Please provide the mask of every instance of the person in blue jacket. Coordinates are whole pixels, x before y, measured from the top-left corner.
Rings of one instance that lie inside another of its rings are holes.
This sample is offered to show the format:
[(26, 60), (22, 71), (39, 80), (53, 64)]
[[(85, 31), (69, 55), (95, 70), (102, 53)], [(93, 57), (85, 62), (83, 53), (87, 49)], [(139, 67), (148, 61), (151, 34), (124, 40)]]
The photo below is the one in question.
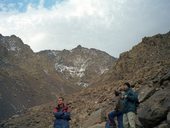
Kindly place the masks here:
[(127, 128), (136, 128), (136, 122), (135, 122), (137, 110), (138, 98), (138, 97), (137, 93), (132, 90), (131, 85), (127, 82), (125, 83), (124, 84), (124, 90), (125, 92), (123, 96), (124, 101), (123, 120), (123, 124), (124, 126), (122, 127)]
[(59, 97), (58, 99), (58, 103), (57, 107), (55, 107), (53, 112), (55, 117), (54, 126), (54, 128), (69, 128), (69, 120), (71, 119), (70, 116), (70, 111), (68, 107), (68, 105), (67, 107), (64, 103), (64, 99), (63, 97)]

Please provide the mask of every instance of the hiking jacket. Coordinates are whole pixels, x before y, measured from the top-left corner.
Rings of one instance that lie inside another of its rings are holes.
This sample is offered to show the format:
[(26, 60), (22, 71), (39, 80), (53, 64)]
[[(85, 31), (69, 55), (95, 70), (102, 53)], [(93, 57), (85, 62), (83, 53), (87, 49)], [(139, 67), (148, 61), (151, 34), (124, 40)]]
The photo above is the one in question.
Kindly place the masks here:
[(54, 111), (53, 111), (55, 118), (54, 124), (54, 128), (69, 128), (70, 113), (71, 112), (67, 112), (68, 108), (67, 106), (63, 105), (63, 108), (59, 108), (59, 107), (54, 108)]
[(129, 88), (125, 91), (124, 96), (125, 96), (124, 101), (123, 99), (124, 105), (123, 112), (125, 113), (132, 112), (136, 113), (137, 108), (136, 105), (136, 95), (134, 91), (130, 88)]

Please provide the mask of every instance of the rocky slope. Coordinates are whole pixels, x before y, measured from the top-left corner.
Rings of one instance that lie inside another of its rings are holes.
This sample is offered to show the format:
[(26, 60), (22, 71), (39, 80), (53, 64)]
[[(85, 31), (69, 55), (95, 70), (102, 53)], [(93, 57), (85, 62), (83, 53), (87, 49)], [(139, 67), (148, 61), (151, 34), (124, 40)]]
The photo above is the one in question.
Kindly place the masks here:
[[(95, 117), (97, 115), (98, 118), (101, 113), (101, 110), (105, 109), (109, 110), (111, 106), (109, 104), (112, 98), (113, 92), (114, 89), (120, 86), (127, 81), (131, 83), (134, 88), (139, 94), (139, 98), (141, 102), (140, 106), (138, 109), (138, 120), (139, 118), (138, 125), (140, 127), (150, 128), (157, 127), (169, 127), (169, 116), (170, 96), (169, 92), (170, 88), (170, 74), (169, 76), (170, 70), (170, 31), (166, 34), (159, 34), (152, 37), (146, 37), (142, 39), (142, 42), (135, 46), (129, 51), (121, 54), (119, 58), (113, 66), (112, 70), (111, 70), (100, 78), (98, 82), (94, 83), (95, 84), (93, 89), (89, 89), (94, 100), (90, 104), (94, 104), (86, 110), (91, 109), (90, 116), (86, 115), (85, 119), (88, 119), (82, 123), (83, 127), (89, 127), (96, 124), (94, 123), (102, 122), (101, 118), (99, 119)], [(83, 95), (87, 94), (88, 91), (84, 91)], [(85, 101), (89, 99), (86, 97)], [(93, 122), (90, 121), (93, 120)], [(91, 124), (92, 125), (86, 125)], [(96, 89), (97, 86), (97, 91)]]
[[(141, 103), (138, 109), (138, 127), (143, 128), (170, 128), (170, 96), (169, 92), (170, 88), (170, 32), (166, 34), (159, 34), (152, 37), (147, 37), (143, 38), (142, 42), (135, 46), (129, 51), (121, 54), (120, 56), (112, 66), (111, 70), (94, 81), (93, 86), (86, 88), (81, 91), (68, 96), (64, 95), (68, 103), (69, 102), (72, 109), (72, 113), (71, 128), (104, 128), (105, 117), (106, 113), (112, 110), (113, 106), (112, 105), (113, 91), (127, 81), (131, 83), (134, 88), (139, 94), (139, 98)], [(48, 127), (52, 127), (53, 118), (52, 111), (53, 105), (50, 103), (42, 106), (33, 107), (23, 114), (18, 117), (14, 117), (6, 121), (2, 122), (0, 126), (6, 128), (12, 128), (16, 127), (20, 128), (27, 127), (33, 128)]]
[[(158, 127), (162, 127), (169, 128), (169, 118), (170, 94), (169, 95), (170, 87), (170, 32), (169, 32), (165, 34), (159, 34), (152, 37), (146, 37), (142, 39), (142, 42), (135, 46), (129, 51), (121, 54), (119, 58), (113, 66), (112, 70), (111, 70), (95, 83), (95, 87), (101, 85), (104, 87), (99, 87), (99, 89), (103, 88), (107, 94), (103, 94), (103, 99), (100, 105), (103, 106), (98, 110), (109, 107), (109, 105), (105, 107), (101, 104), (108, 104), (114, 89), (119, 86), (123, 83), (127, 81), (131, 83), (134, 88), (139, 94), (139, 98), (141, 102), (140, 106), (138, 109), (138, 126), (148, 128)], [(93, 119), (91, 115), (89, 120), (89, 121)]]
[[(93, 49), (87, 49), (80, 46), (70, 51), (66, 50), (60, 51), (48, 50), (50, 51), (42, 51), (38, 53), (34, 53), (29, 46), (23, 43), (22, 40), (14, 35), (10, 36), (4, 36), (0, 35), (0, 120), (7, 118), (14, 114), (18, 114), (24, 111), (28, 108), (37, 105), (48, 102), (55, 99), (56, 95), (73, 93), (74, 92), (81, 89), (83, 87), (80, 85), (89, 85), (91, 80), (100, 75), (104, 73), (104, 71), (109, 69), (114, 61), (114, 58), (103, 52)], [(95, 64), (100, 57), (101, 64)], [(93, 66), (96, 65), (96, 67)]]

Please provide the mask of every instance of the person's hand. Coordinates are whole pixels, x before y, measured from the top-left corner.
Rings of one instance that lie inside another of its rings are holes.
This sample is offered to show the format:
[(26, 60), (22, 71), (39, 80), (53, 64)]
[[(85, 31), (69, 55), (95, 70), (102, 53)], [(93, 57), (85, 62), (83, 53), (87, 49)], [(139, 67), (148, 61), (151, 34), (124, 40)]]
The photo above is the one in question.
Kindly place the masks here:
[(123, 95), (122, 94), (121, 99), (123, 99), (127, 98), (127, 95)]
[(124, 95), (124, 98), (127, 98), (127, 95)]

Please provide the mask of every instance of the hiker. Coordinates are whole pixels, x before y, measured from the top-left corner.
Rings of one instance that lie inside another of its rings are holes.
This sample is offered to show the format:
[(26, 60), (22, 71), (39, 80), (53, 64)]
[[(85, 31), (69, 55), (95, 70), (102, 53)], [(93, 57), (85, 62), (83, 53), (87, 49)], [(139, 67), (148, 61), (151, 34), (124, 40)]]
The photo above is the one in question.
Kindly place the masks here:
[(55, 117), (54, 126), (54, 128), (69, 128), (70, 113), (70, 111), (68, 107), (68, 105), (67, 107), (64, 103), (64, 98), (63, 97), (59, 97), (58, 99), (58, 103), (57, 107), (55, 107), (53, 112)]
[(108, 114), (108, 119), (109, 119), (107, 123), (106, 124), (105, 128), (113, 128), (115, 125), (114, 118), (117, 117), (117, 123), (118, 121), (117, 125), (118, 123), (118, 128), (123, 128), (123, 111), (122, 113), (123, 107), (123, 103), (121, 97), (121, 92), (116, 90), (115, 91), (115, 96), (113, 102), (115, 107), (113, 111)]
[(131, 86), (127, 81), (126, 84), (125, 82), (123, 86), (124, 92), (124, 94), (122, 98), (123, 98), (124, 105), (123, 116), (123, 124), (124, 128), (136, 128), (136, 121), (135, 123), (136, 117), (137, 107), (138, 101), (138, 97), (137, 93), (132, 90)]

